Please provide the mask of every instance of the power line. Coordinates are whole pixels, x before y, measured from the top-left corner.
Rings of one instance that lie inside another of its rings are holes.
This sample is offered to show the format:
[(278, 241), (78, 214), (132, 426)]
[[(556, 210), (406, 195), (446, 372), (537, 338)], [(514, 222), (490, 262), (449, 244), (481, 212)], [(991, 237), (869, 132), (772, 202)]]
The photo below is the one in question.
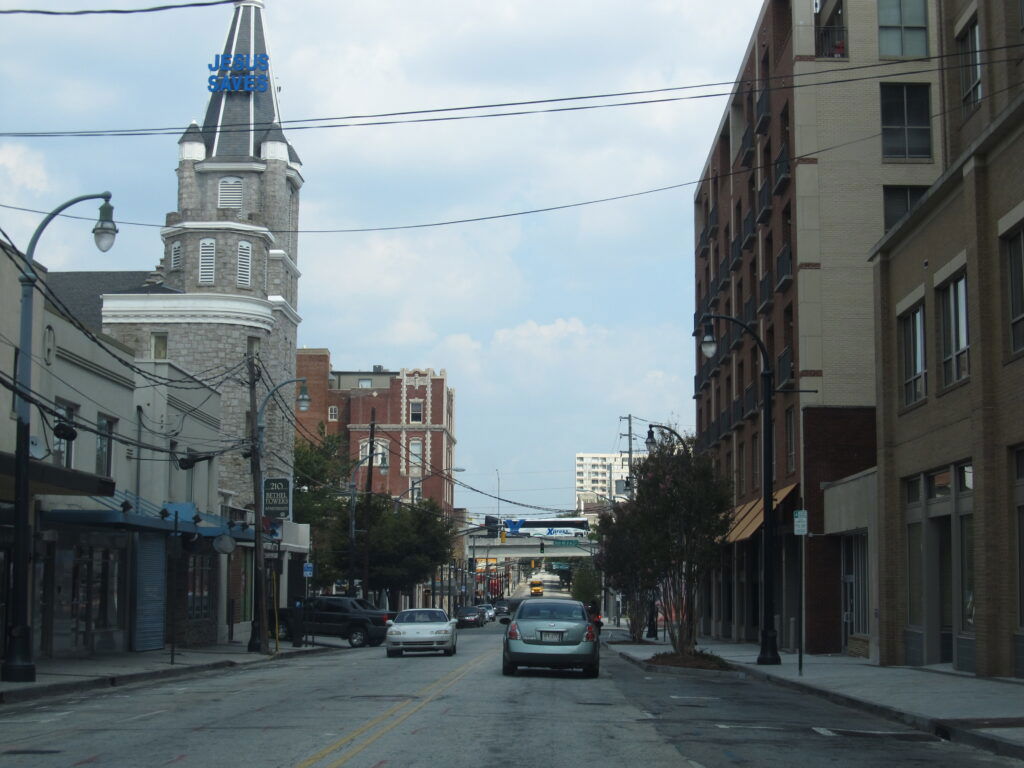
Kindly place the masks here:
[(193, 2), (178, 4), (172, 4), (135, 9), (108, 9), (65, 11), (59, 11), (36, 9), (18, 9), (0, 10), (0, 15), (12, 15), (16, 14), (29, 15), (64, 16), (105, 15), (125, 15), (160, 12), (192, 8), (232, 4), (236, 0), (206, 0), (202, 2)]

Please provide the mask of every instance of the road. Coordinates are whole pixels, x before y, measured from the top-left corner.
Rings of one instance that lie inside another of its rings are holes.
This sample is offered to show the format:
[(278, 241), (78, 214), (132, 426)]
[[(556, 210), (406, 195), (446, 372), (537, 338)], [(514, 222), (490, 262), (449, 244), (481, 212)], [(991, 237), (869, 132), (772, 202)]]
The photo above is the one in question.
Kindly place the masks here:
[(869, 766), (915, 764), (934, 766), (1008, 766), (1020, 763), (941, 741), (891, 722), (752, 679), (648, 674), (605, 648), (600, 679), (588, 681), (578, 673), (527, 670), (506, 678), (500, 672), (501, 624), (490, 624), (482, 629), (461, 629), (456, 656), (421, 656), (387, 659), (383, 648), (350, 649), (164, 682), (129, 686), (0, 710), (0, 763), (6, 768), (73, 766), (226, 766), (303, 768), (527, 765), (560, 768), (633, 765), (640, 759), (645, 768), (741, 766)]

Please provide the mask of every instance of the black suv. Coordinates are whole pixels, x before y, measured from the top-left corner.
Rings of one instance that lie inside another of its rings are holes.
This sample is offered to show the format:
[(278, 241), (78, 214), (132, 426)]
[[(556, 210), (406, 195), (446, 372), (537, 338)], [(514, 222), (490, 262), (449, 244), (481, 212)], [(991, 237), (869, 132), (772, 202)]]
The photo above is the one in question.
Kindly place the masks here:
[(384, 640), (388, 629), (386, 622), (393, 616), (387, 611), (378, 609), (364, 599), (338, 596), (322, 596), (305, 599), (290, 610), (287, 625), (289, 633), (298, 629), (298, 622), (302, 621), (302, 628), (297, 630), (304, 635), (329, 635), (347, 639), (353, 648), (366, 645), (379, 646)]
[(510, 609), (509, 604), (507, 600), (502, 599), (495, 602), (494, 606), (496, 616), (505, 616), (510, 615)]

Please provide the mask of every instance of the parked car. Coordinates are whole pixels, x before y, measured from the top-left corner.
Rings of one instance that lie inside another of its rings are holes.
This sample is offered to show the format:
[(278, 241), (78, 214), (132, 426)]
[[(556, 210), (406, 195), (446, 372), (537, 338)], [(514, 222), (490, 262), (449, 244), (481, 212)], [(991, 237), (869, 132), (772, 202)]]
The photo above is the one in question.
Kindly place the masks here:
[(494, 604), (496, 617), (499, 617), (505, 615), (510, 615), (510, 608), (508, 600), (499, 600)]
[(405, 652), (441, 651), (447, 656), (453, 656), (457, 650), (457, 622), (449, 618), (445, 611), (438, 609), (412, 609), (399, 612), (393, 621), (389, 620), (386, 638), (386, 653), (389, 658), (401, 656)]
[(495, 609), (493, 605), (488, 603), (484, 603), (479, 605), (478, 607), (484, 610), (486, 620), (490, 622), (495, 621), (496, 617), (496, 613)]
[(352, 647), (360, 647), (365, 645), (378, 646), (386, 640), (387, 622), (392, 616), (388, 611), (378, 609), (364, 599), (339, 596), (320, 596), (298, 601), (298, 605), (288, 611), (287, 621), (283, 621), (290, 634), (297, 631), (305, 635), (328, 635), (347, 639)]
[(501, 617), (501, 623), (507, 625), (503, 641), (502, 670), (503, 675), (514, 675), (519, 667), (582, 668), (585, 677), (597, 677), (599, 673), (600, 647), (598, 634), (601, 622), (591, 619), (583, 602), (561, 599), (526, 599), (521, 604), (513, 617)]
[(463, 606), (458, 609), (456, 615), (457, 627), (480, 627), (484, 625), (485, 620), (482, 614), (476, 606)]

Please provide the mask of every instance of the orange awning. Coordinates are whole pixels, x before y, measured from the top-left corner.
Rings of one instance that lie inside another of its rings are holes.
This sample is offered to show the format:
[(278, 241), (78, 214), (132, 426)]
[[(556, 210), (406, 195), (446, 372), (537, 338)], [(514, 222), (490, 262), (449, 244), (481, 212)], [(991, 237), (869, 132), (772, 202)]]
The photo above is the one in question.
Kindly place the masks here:
[[(726, 536), (726, 543), (734, 543), (745, 540), (751, 536), (759, 529), (763, 522), (764, 514), (763, 500), (759, 499), (739, 506), (734, 511), (733, 524)], [(793, 491), (798, 486), (795, 483), (773, 492), (773, 504), (777, 508)]]

